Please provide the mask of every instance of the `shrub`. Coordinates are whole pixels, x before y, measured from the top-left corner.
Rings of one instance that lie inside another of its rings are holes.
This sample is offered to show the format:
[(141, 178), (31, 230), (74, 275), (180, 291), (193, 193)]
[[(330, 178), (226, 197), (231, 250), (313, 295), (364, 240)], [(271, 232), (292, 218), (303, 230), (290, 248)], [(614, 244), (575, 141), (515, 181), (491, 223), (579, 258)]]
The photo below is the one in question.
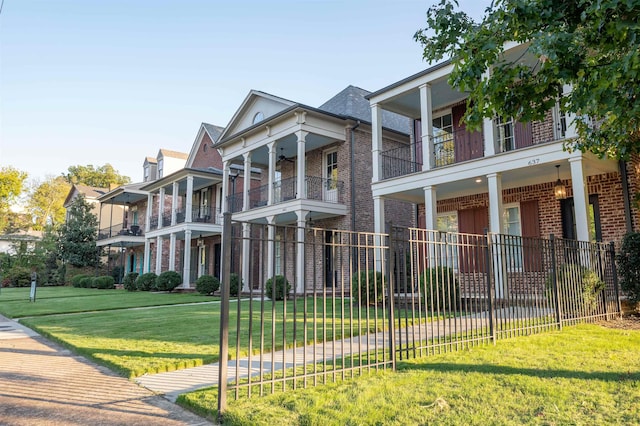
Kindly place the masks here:
[(231, 273), (230, 276), (230, 296), (238, 296), (242, 288), (243, 284), (242, 280), (239, 275), (235, 273)]
[(457, 309), (460, 305), (460, 290), (458, 281), (456, 280), (452, 269), (448, 267), (441, 267), (428, 268), (420, 274), (420, 290), (424, 302), (427, 309), (444, 310)]
[(7, 273), (5, 278), (8, 278), (12, 286), (17, 287), (26, 287), (30, 286), (31, 280), (31, 271), (29, 268), (21, 266), (12, 266)]
[(362, 271), (353, 275), (352, 280), (352, 297), (355, 297), (357, 303), (361, 305), (372, 304), (378, 303), (382, 301), (384, 296), (383, 277), (382, 273), (371, 270), (366, 271)]
[[(565, 317), (574, 317), (593, 312), (597, 307), (599, 293), (605, 289), (605, 282), (601, 280), (597, 273), (592, 270), (577, 264), (565, 264), (557, 268), (557, 287), (562, 308)], [(549, 296), (553, 297), (553, 276), (549, 273), (545, 283)]]
[(625, 234), (620, 251), (616, 256), (621, 289), (625, 292), (630, 302), (635, 303), (640, 303), (640, 232)]
[(80, 287), (85, 288), (92, 288), (93, 286), (93, 277), (89, 276), (85, 276), (79, 280), (79, 283)]
[(125, 290), (130, 291), (135, 291), (137, 290), (136, 283), (136, 279), (138, 278), (139, 274), (134, 272), (131, 272), (126, 275), (123, 280), (123, 285)]
[(80, 274), (72, 277), (71, 280), (70, 280), (73, 287), (79, 288), (82, 286), (81, 283), (82, 279), (86, 278), (88, 276), (84, 274)]
[(93, 280), (93, 286), (99, 289), (114, 289), (115, 287), (115, 279), (111, 276), (101, 276), (99, 277), (95, 277)]
[(135, 282), (136, 288), (140, 291), (149, 291), (155, 288), (155, 284), (157, 277), (156, 273), (149, 272), (138, 276)]
[(268, 279), (265, 284), (265, 296), (273, 300), (284, 300), (286, 295), (288, 295), (291, 290), (291, 285), (287, 279), (282, 275), (275, 275), (275, 290), (273, 283), (273, 278)]
[(196, 284), (196, 289), (200, 294), (207, 295), (212, 294), (220, 288), (220, 282), (217, 277), (209, 275), (202, 275), (197, 279)]
[(110, 274), (114, 278), (114, 282), (120, 282), (121, 277), (123, 277), (124, 273), (124, 267), (118, 265), (113, 267)]
[(182, 283), (182, 278), (180, 274), (174, 271), (165, 271), (160, 274), (157, 278), (155, 282), (155, 290), (160, 291), (168, 291), (170, 292)]

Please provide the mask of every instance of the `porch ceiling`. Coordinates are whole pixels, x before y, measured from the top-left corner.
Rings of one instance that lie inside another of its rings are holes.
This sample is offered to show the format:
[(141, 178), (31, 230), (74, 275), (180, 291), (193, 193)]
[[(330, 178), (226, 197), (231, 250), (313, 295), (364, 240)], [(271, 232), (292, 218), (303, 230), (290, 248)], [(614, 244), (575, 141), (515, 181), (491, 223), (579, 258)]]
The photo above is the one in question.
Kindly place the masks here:
[(114, 196), (107, 199), (101, 200), (101, 204), (105, 205), (109, 204), (124, 205), (131, 204), (135, 204), (139, 202), (147, 199), (147, 193), (142, 191), (138, 192), (122, 192), (114, 195)]
[[(282, 155), (290, 159), (297, 157), (297, 137), (294, 133), (277, 140), (276, 147), (276, 158), (278, 159)], [(309, 133), (305, 138), (305, 151), (309, 152), (336, 142), (335, 138), (313, 133)], [(252, 151), (251, 156), (252, 166), (268, 168), (268, 147), (265, 145), (256, 148)], [(234, 161), (238, 164), (242, 164), (243, 160), (241, 155)]]

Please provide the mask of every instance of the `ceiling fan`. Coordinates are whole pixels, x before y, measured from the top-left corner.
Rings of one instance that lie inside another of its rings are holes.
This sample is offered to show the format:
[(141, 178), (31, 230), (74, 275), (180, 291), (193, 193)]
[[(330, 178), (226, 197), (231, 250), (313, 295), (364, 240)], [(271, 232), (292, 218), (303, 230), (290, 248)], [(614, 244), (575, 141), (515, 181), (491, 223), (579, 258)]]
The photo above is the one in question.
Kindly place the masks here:
[(286, 161), (294, 163), (296, 161), (292, 158), (286, 157), (284, 154), (284, 148), (281, 147), (281, 153), (278, 158), (278, 161)]

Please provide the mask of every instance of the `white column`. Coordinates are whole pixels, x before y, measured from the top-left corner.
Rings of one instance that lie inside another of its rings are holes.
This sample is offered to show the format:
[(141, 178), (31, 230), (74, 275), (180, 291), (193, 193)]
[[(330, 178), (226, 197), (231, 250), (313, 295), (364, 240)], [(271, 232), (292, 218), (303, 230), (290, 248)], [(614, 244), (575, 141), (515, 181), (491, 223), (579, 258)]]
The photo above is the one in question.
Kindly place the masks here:
[(275, 182), (276, 160), (276, 142), (271, 142), (267, 144), (268, 150), (268, 205), (272, 205), (276, 200), (274, 200), (274, 196), (275, 190), (274, 186)]
[(250, 202), (249, 195), (251, 179), (251, 152), (243, 154), (244, 160), (244, 167), (243, 190), (243, 211), (246, 211), (250, 209)]
[(306, 155), (306, 144), (305, 139), (308, 132), (298, 131), (296, 134), (298, 138), (297, 145), (297, 160), (296, 164), (297, 168), (297, 199), (306, 199)]
[(383, 261), (383, 250), (381, 250), (382, 239), (379, 234), (386, 233), (384, 205), (384, 199), (378, 196), (374, 196), (374, 230), (376, 234), (374, 237), (374, 243), (376, 247), (374, 251), (374, 259), (376, 271), (382, 271)]
[(156, 260), (155, 271), (156, 275), (159, 275), (162, 271), (161, 272), (162, 262), (162, 239), (159, 235), (156, 239)]
[(503, 259), (505, 259), (504, 244), (501, 244), (498, 236), (493, 234), (502, 234), (502, 225), (503, 205), (502, 198), (502, 191), (501, 174), (497, 173), (492, 173), (487, 175), (487, 179), (489, 199), (489, 231), (492, 233), (490, 237), (495, 244), (492, 251), (493, 255), (493, 271), (495, 286), (495, 294), (496, 298), (503, 298), (505, 293), (505, 288), (504, 284), (507, 272), (506, 265)]
[(275, 250), (274, 248), (276, 243), (275, 238), (275, 215), (266, 217), (268, 225), (267, 228), (267, 279), (268, 279), (274, 276), (274, 264)]
[(144, 249), (143, 268), (143, 272), (146, 273), (150, 272), (150, 257), (151, 253), (150, 246), (150, 239), (146, 238), (145, 239)]
[(372, 129), (372, 165), (373, 173), (372, 182), (376, 182), (380, 181), (382, 177), (382, 173), (380, 161), (380, 154), (382, 150), (382, 108), (377, 104), (371, 105)]
[(159, 229), (165, 226), (163, 219), (164, 212), (165, 198), (165, 190), (164, 188), (160, 188), (158, 198), (158, 229)]
[(186, 223), (192, 222), (192, 211), (193, 205), (192, 207), (193, 199), (193, 176), (187, 176), (186, 200), (185, 219)]
[(582, 155), (579, 154), (569, 159), (571, 173), (573, 196), (575, 213), (576, 235), (577, 240), (582, 241), (590, 241), (589, 222), (589, 203), (587, 183), (584, 163)]
[(191, 236), (192, 232), (190, 230), (186, 230), (185, 233), (184, 243), (183, 266), (183, 281), (182, 288), (189, 288), (190, 280), (191, 251)]
[(153, 196), (150, 192), (147, 197), (147, 204), (145, 214), (145, 234), (149, 232), (150, 230), (150, 225), (152, 213)]
[(497, 173), (492, 173), (487, 175), (487, 179), (489, 199), (489, 230), (493, 233), (502, 233), (502, 218), (503, 212), (502, 191), (501, 174)]
[[(494, 131), (495, 129), (494, 124), (494, 120), (491, 118), (483, 118), (483, 127), (484, 149), (484, 156), (487, 157), (492, 156), (496, 154), (496, 147)], [(485, 80), (489, 79), (491, 75), (491, 68), (485, 71), (482, 77), (484, 81)]]
[(169, 270), (171, 271), (175, 271), (175, 266), (176, 244), (176, 234), (171, 232), (170, 237), (170, 242), (169, 263)]
[(227, 212), (228, 208), (228, 203), (227, 201), (229, 189), (230, 173), (229, 162), (224, 160), (223, 165), (222, 193), (221, 208), (221, 214)]
[(426, 251), (428, 254), (428, 263), (429, 267), (435, 267), (438, 263), (436, 253), (437, 253), (436, 246), (436, 235), (435, 231), (437, 230), (437, 205), (436, 186), (428, 186), (423, 188), (425, 204), (425, 220), (426, 238), (428, 246)]
[[(566, 127), (565, 137), (566, 139), (573, 138), (577, 137), (577, 131), (575, 121), (577, 118), (575, 114), (565, 113), (565, 117), (567, 128)], [(572, 85), (563, 85), (563, 96), (568, 96), (572, 90)]]
[(241, 270), (243, 285), (242, 292), (249, 292), (250, 272), (250, 264), (252, 264), (250, 250), (251, 245), (250, 244), (251, 231), (250, 224), (246, 223), (242, 223), (242, 272)]
[(306, 217), (309, 212), (305, 210), (299, 210), (297, 213), (297, 239), (296, 262), (296, 281), (295, 288), (296, 293), (301, 294), (304, 292), (305, 275), (305, 237)]
[(177, 211), (178, 201), (179, 183), (174, 181), (173, 185), (172, 194), (172, 199), (171, 220), (171, 224), (172, 226), (176, 225), (177, 221)]
[(425, 171), (433, 168), (435, 164), (434, 156), (433, 154), (434, 150), (432, 137), (433, 131), (432, 125), (433, 121), (432, 116), (432, 101), (431, 88), (429, 84), (424, 84), (419, 87), (420, 93), (421, 128), (422, 148), (423, 163), (422, 170)]

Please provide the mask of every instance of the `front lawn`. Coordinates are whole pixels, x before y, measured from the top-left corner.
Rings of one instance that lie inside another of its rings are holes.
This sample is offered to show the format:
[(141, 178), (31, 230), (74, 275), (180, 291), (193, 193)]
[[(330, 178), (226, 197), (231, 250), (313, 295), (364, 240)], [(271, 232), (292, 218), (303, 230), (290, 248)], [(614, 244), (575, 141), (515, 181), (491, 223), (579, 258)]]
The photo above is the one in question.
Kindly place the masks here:
[[(398, 363), (398, 372), (384, 372), (334, 384), (235, 401), (230, 399), (224, 423), (239, 425), (332, 425), (397, 425), (420, 424), (468, 425), (574, 424), (595, 425), (640, 424), (640, 331), (610, 329), (595, 325), (582, 325), (542, 334), (498, 341), (496, 345), (475, 347), (471, 350), (437, 355)], [(179, 402), (202, 414), (215, 415), (217, 396), (215, 389), (194, 392), (180, 397)]]

